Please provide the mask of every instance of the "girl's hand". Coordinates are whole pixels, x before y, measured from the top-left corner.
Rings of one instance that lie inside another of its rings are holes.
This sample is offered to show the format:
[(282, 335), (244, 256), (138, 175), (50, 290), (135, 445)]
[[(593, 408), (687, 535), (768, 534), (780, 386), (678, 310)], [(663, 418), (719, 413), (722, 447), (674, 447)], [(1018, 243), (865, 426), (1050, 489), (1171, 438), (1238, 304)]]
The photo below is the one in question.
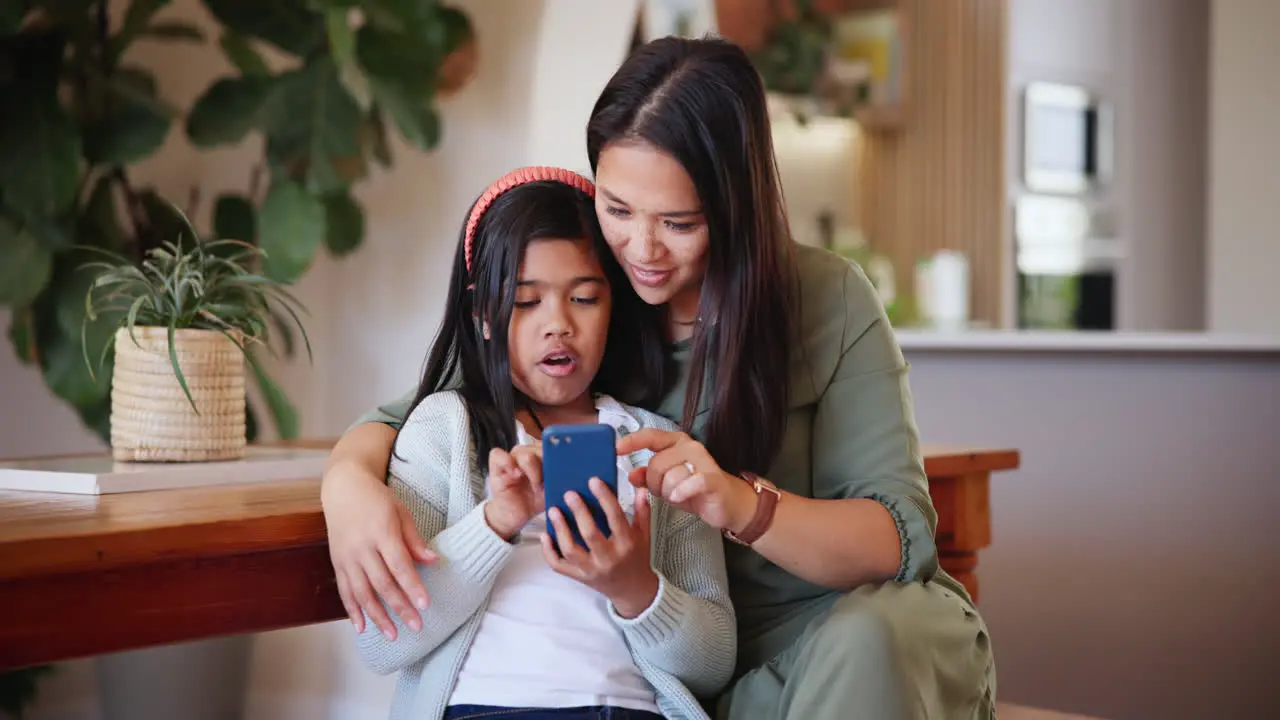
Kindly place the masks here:
[(342, 603), (358, 632), (365, 631), (365, 613), (390, 641), (398, 634), (378, 597), (385, 601), (407, 626), (416, 632), (421, 629), (421, 619), (414, 607), (425, 609), (430, 601), (414, 563), (431, 564), (437, 558), (427, 547), (406, 507), (396, 498), (382, 479), (355, 465), (334, 465), (326, 474), (322, 487), (321, 499), (328, 534), (330, 554)]
[(571, 510), (586, 547), (582, 548), (575, 541), (565, 517), (556, 507), (547, 511), (562, 553), (557, 555), (550, 534), (542, 534), (543, 555), (556, 572), (585, 584), (608, 598), (619, 615), (625, 618), (633, 618), (644, 612), (657, 596), (660, 581), (650, 565), (650, 508), (646, 493), (637, 491), (633, 520), (629, 521), (615, 496), (601, 479), (593, 478), (590, 483), (591, 491), (599, 501), (607, 518), (611, 536), (606, 538), (597, 526), (586, 504), (576, 492), (566, 493), (565, 499)]
[(541, 450), (539, 446), (518, 446), (509, 452), (494, 447), (489, 456), (489, 481), (490, 497), (484, 511), (486, 521), (496, 534), (507, 540), (515, 537), (530, 519), (542, 511), (544, 504), (542, 481)]
[(755, 511), (758, 500), (752, 487), (742, 478), (725, 473), (703, 445), (686, 434), (649, 428), (635, 432), (619, 439), (617, 453), (622, 456), (645, 448), (655, 453), (646, 466), (632, 471), (628, 480), (638, 488), (646, 488), (677, 508), (697, 515), (707, 524), (719, 530), (741, 531), (750, 521)]

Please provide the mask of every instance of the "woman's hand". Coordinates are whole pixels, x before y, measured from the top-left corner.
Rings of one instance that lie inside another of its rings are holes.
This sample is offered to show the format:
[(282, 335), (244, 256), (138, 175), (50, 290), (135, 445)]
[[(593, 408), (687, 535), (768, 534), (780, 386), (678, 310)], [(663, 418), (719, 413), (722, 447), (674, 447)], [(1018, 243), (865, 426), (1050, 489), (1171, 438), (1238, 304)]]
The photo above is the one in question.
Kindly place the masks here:
[(697, 515), (707, 524), (719, 530), (741, 531), (752, 520), (758, 500), (752, 487), (741, 478), (724, 472), (703, 445), (686, 434), (649, 428), (635, 432), (620, 439), (617, 448), (618, 455), (630, 454), (644, 448), (655, 453), (646, 466), (632, 471), (629, 479), (634, 486), (646, 488), (677, 508)]
[(508, 541), (517, 535), (530, 519), (542, 511), (544, 504), (542, 481), (541, 451), (539, 446), (518, 446), (509, 452), (498, 448), (491, 450), (489, 458), (489, 481), (490, 497), (485, 507), (485, 520), (497, 535)]
[[(582, 548), (575, 541), (565, 517), (556, 507), (547, 511), (557, 539), (554, 546), (549, 534), (542, 534), (543, 552), (547, 562), (556, 572), (585, 584), (608, 598), (619, 615), (625, 618), (636, 618), (651, 605), (659, 589), (659, 580), (650, 563), (650, 508), (646, 493), (638, 490), (634, 510), (634, 519), (629, 521), (617, 500), (606, 484), (595, 477), (590, 482), (591, 491), (599, 501), (608, 521), (611, 536), (606, 538), (597, 526), (586, 504), (577, 493), (569, 492), (564, 495), (586, 547)], [(559, 546), (561, 554), (557, 555), (555, 545)]]
[(390, 641), (396, 638), (396, 629), (379, 601), (380, 596), (414, 632), (421, 630), (421, 619), (414, 607), (426, 609), (429, 599), (414, 562), (430, 564), (437, 558), (427, 547), (406, 507), (395, 497), (382, 479), (356, 464), (340, 464), (329, 467), (322, 484), (321, 499), (328, 533), (330, 553), (342, 602), (358, 633), (365, 630), (363, 610)]

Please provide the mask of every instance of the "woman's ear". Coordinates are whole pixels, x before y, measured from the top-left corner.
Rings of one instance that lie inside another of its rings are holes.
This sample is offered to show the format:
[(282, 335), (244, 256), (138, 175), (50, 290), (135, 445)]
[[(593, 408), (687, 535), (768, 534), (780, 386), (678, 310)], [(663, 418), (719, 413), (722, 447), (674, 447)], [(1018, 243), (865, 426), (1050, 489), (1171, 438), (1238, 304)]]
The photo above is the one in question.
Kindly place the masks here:
[(481, 321), (478, 315), (472, 317), (475, 324), (477, 334), (485, 340), (491, 340), (490, 326), (487, 321)]

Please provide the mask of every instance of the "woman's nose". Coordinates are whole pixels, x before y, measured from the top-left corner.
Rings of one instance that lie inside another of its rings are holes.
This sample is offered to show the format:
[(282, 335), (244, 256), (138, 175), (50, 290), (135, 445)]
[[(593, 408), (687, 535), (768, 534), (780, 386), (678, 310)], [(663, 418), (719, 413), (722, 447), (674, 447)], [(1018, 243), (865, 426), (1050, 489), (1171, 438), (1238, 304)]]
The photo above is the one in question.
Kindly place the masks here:
[(662, 251), (662, 246), (657, 240), (655, 226), (651, 223), (637, 223), (636, 228), (630, 242), (636, 249), (637, 253), (636, 262), (643, 264), (659, 259)]

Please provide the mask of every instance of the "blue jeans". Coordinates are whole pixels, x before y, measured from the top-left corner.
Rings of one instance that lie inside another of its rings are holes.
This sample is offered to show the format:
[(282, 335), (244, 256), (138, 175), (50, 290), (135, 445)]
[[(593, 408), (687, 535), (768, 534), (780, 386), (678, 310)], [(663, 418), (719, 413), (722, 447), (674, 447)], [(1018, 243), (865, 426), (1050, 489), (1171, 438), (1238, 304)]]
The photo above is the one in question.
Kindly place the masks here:
[(652, 712), (625, 708), (604, 706), (561, 708), (523, 708), (475, 705), (453, 705), (446, 708), (443, 720), (663, 720), (662, 716)]

